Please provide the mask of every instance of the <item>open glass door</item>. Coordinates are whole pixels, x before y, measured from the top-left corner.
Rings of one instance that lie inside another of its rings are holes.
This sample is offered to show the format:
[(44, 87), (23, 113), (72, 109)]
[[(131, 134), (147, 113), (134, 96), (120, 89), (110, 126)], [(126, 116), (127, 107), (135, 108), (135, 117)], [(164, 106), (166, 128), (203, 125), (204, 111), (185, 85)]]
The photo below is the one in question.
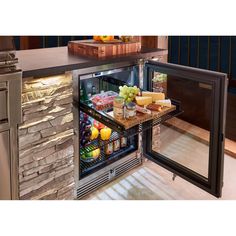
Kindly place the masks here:
[[(221, 197), (221, 192), (223, 184), (224, 141), (227, 85), (227, 78), (226, 74), (166, 63), (161, 63), (152, 61), (148, 61), (145, 65), (145, 78), (144, 89), (151, 91), (164, 90), (167, 98), (179, 101), (183, 112), (178, 116), (170, 119), (151, 129), (144, 132), (143, 143), (144, 141), (144, 155), (149, 159), (167, 169), (177, 175), (185, 179), (217, 197)], [(162, 81), (162, 88), (157, 86), (158, 82), (153, 82), (153, 78), (159, 74), (168, 81)]]

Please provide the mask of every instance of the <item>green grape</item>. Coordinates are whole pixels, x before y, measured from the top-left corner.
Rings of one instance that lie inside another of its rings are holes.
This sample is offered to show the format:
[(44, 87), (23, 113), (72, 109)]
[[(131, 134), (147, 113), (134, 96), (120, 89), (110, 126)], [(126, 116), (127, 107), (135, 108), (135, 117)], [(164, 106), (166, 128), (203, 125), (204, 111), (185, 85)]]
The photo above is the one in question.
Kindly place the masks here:
[(129, 93), (129, 97), (131, 97), (131, 98), (135, 95), (132, 93), (133, 92)]
[(122, 86), (124, 87), (120, 86), (119, 87), (120, 91), (119, 96), (123, 97), (124, 98), (126, 102), (130, 102), (133, 101), (136, 96), (137, 94), (138, 96), (139, 91), (140, 91), (138, 87), (136, 86), (130, 86), (130, 87), (126, 85)]

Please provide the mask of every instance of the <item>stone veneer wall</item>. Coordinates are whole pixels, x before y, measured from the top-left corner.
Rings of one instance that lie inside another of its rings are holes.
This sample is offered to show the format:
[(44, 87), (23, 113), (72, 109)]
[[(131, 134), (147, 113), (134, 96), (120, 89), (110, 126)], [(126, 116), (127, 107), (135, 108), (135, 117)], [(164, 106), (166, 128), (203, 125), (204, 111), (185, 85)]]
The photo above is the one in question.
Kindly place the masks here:
[(23, 121), (19, 128), (19, 193), (20, 199), (74, 199), (75, 187), (74, 175), (73, 171), (74, 167), (73, 162), (74, 151), (73, 146), (73, 124), (72, 101), (72, 75), (70, 73), (62, 75), (37, 79), (33, 78), (29, 78), (24, 82), (23, 80), (22, 97)]

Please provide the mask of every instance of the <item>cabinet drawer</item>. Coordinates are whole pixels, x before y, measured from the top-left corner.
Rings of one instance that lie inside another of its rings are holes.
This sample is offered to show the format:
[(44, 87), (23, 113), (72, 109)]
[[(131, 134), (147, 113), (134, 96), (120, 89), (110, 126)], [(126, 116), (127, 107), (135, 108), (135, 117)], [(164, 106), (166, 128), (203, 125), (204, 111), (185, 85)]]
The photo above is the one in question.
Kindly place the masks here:
[(6, 90), (2, 90), (2, 92), (0, 89), (0, 121), (8, 118), (7, 113), (8, 113), (7, 98), (7, 92)]
[(6, 89), (7, 87), (7, 83), (5, 82), (0, 82), (0, 91), (2, 89)]

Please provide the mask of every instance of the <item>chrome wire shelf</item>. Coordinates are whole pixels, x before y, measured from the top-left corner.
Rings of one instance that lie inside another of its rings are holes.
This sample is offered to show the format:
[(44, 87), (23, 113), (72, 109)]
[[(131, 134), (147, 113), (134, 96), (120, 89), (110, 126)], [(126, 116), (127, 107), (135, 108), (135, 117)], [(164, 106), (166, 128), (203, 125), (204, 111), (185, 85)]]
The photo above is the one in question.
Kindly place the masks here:
[(122, 148), (122, 146), (118, 151), (114, 151), (112, 154), (108, 155), (105, 154), (105, 147), (103, 147), (100, 149), (100, 153), (99, 157), (91, 161), (87, 162), (87, 161), (80, 158), (80, 177), (82, 178), (94, 172), (99, 169), (108, 165), (123, 157), (124, 157), (130, 153), (135, 151), (138, 148), (136, 147), (137, 141), (138, 136), (135, 141), (132, 140), (130, 140), (134, 138), (129, 138), (127, 142), (127, 146)]

